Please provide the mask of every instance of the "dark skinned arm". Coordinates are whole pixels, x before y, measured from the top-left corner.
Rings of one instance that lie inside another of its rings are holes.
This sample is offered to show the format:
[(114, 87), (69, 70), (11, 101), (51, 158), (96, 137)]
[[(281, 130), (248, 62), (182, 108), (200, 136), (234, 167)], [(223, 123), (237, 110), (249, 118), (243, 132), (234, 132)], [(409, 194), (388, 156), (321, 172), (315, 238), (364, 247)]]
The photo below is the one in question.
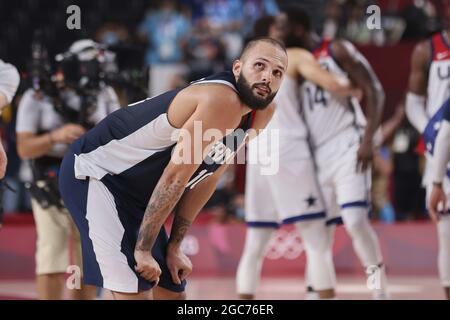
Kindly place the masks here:
[(406, 100), (406, 114), (410, 123), (422, 134), (428, 121), (428, 117), (425, 111), (425, 98), (427, 93), (428, 79), (428, 71), (430, 56), (430, 47), (428, 42), (421, 42), (415, 46), (411, 59), (411, 70), (408, 82), (408, 92)]
[(359, 87), (363, 92), (366, 113), (367, 123), (360, 147), (358, 151), (358, 166), (362, 171), (366, 170), (373, 158), (373, 137), (379, 125), (384, 103), (384, 92), (380, 83), (370, 65), (358, 50), (350, 43), (346, 41), (334, 41), (332, 44), (333, 55), (340, 66), (347, 74), (352, 83)]

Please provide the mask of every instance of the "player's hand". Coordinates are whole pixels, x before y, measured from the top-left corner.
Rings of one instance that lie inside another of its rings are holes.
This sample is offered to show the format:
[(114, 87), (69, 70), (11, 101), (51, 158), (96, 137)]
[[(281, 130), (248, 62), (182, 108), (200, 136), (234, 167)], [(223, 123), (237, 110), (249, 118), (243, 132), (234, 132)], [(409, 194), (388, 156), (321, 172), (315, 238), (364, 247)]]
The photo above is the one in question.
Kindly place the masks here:
[(191, 260), (182, 252), (180, 248), (173, 248), (169, 245), (166, 258), (168, 268), (171, 274), (173, 282), (180, 285), (182, 281), (191, 273), (193, 268)]
[[(6, 171), (7, 163), (7, 157), (2, 145), (0, 141), (0, 179), (3, 179), (5, 175)], [(1, 198), (0, 200), (1, 202)]]
[(84, 134), (86, 130), (81, 126), (77, 124), (67, 124), (51, 132), (52, 139), (56, 142), (59, 143), (71, 144), (73, 141), (77, 139)]
[(363, 172), (367, 169), (368, 169), (370, 165), (373, 160), (374, 154), (373, 155), (374, 152), (372, 143), (368, 142), (362, 142), (357, 152), (357, 169), (356, 167), (357, 172)]
[(359, 88), (352, 87), (350, 90), (349, 95), (350, 96), (354, 97), (359, 101), (357, 102), (362, 102), (364, 94), (362, 90)]
[(442, 209), (443, 209), (445, 213), (447, 210), (446, 196), (444, 190), (443, 192), (442, 184), (433, 184), (433, 186), (430, 197), (428, 206), (429, 210), (429, 213), (432, 220), (437, 223), (440, 219), (439, 204), (442, 203), (443, 205)]
[(154, 259), (149, 251), (135, 250), (134, 255), (136, 262), (135, 270), (145, 279), (149, 281), (155, 281), (157, 286), (161, 274), (161, 270), (158, 262)]
[(352, 85), (348, 78), (339, 76), (337, 79), (337, 81), (339, 84), (332, 92), (337, 95), (343, 97), (354, 97), (360, 102), (362, 101), (363, 97), (363, 91), (359, 88)]

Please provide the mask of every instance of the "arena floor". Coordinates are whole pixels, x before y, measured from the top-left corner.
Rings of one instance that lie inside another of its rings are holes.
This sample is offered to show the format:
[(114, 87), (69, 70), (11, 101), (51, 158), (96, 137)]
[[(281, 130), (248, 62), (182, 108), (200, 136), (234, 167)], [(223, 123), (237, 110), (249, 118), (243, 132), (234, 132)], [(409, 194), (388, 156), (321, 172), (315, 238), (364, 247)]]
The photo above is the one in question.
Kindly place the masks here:
[[(389, 289), (392, 299), (397, 300), (441, 300), (444, 298), (442, 289), (437, 278), (431, 277), (417, 276), (413, 277), (391, 276)], [(205, 299), (218, 300), (225, 300), (236, 299), (234, 279), (230, 277), (219, 277), (213, 278), (200, 277), (191, 279), (187, 288), (188, 299), (201, 300)], [(256, 298), (263, 300), (299, 300), (305, 298), (303, 279), (298, 278), (286, 277), (279, 278), (272, 277), (268, 278), (263, 278)], [(365, 279), (361, 277), (351, 276), (346, 275), (339, 277), (337, 291), (339, 299), (347, 300), (358, 300), (371, 299), (371, 295), (365, 284)], [(9, 299), (36, 299), (35, 283), (29, 280), (23, 281), (0, 281), (0, 300)], [(110, 293), (105, 291), (100, 299), (111, 299)]]

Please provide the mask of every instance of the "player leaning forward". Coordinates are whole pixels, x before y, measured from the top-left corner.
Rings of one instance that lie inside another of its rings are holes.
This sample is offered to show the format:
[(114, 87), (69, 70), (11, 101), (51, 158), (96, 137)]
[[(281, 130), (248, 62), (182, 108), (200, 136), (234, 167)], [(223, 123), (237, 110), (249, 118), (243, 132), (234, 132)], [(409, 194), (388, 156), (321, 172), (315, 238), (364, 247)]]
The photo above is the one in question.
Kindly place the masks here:
[[(64, 159), (60, 175), (60, 188), (64, 201), (79, 229), (82, 241), (84, 282), (110, 289), (115, 298), (147, 298), (151, 289), (155, 298), (184, 298), (185, 279), (192, 269), (191, 261), (180, 250), (181, 241), (199, 211), (211, 195), (226, 166), (223, 161), (214, 162), (213, 148), (234, 152), (245, 137), (244, 133), (251, 126), (256, 129), (264, 128), (273, 113), (272, 101), (282, 81), (287, 64), (287, 56), (284, 47), (272, 39), (262, 38), (250, 42), (245, 48), (239, 60), (234, 61), (232, 72), (225, 72), (197, 81), (182, 89), (173, 90), (156, 97), (131, 105), (112, 114), (74, 143)], [(175, 214), (169, 240), (164, 232), (163, 224), (173, 209)], [(212, 129), (221, 134), (214, 140), (204, 141), (196, 138)], [(200, 123), (202, 132), (194, 134), (194, 127), (198, 128)], [(197, 161), (199, 151), (203, 156)]]

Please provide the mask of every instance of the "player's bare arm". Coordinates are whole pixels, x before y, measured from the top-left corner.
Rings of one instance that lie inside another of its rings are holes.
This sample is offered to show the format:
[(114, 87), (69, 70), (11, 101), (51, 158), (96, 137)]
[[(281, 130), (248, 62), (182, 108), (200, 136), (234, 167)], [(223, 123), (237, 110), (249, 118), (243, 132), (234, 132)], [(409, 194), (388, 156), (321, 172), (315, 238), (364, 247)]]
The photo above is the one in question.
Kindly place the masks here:
[(355, 91), (348, 80), (333, 74), (323, 69), (310, 52), (304, 49), (296, 48), (287, 49), (289, 62), (287, 74), (294, 78), (300, 76), (320, 86), (333, 94), (340, 96), (347, 96), (355, 94)]
[[(438, 222), (441, 217), (441, 211), (447, 212), (448, 208), (447, 197), (443, 185), (443, 181), (446, 175), (448, 163), (450, 162), (450, 121), (443, 120), (436, 139), (434, 150), (434, 165), (432, 171), (433, 187), (430, 196), (428, 206), (430, 216), (434, 222)], [(442, 205), (442, 207), (438, 206)]]
[[(136, 269), (145, 278), (150, 281), (158, 279), (160, 272), (156, 262), (149, 254), (162, 225), (181, 197), (190, 178), (200, 164), (194, 162), (195, 145), (200, 142), (190, 143), (190, 140), (181, 138), (175, 147), (172, 158), (163, 173), (151, 197), (143, 218), (135, 250), (135, 256), (137, 263)], [(201, 121), (203, 130), (219, 129), (223, 137), (227, 129), (236, 128), (241, 120), (242, 106), (236, 95), (231, 89), (212, 86), (206, 90), (201, 90), (205, 93), (197, 97), (197, 108), (181, 128), (183, 133), (194, 137), (194, 121)], [(183, 154), (183, 150), (191, 152), (191, 161), (187, 163), (182, 163), (176, 158)], [(211, 146), (211, 142), (201, 140), (201, 150), (204, 155)], [(169, 116), (169, 121), (176, 122)]]
[[(180, 249), (181, 243), (196, 217), (213, 193), (220, 178), (227, 169), (228, 164), (223, 164), (213, 175), (199, 183), (195, 188), (185, 193), (181, 198), (177, 205), (171, 231), (167, 253), (167, 262), (173, 281), (178, 284), (190, 274), (192, 270), (192, 264), (190, 260)], [(252, 129), (249, 133), (249, 140), (255, 138), (266, 126), (274, 114), (275, 108), (274, 103), (271, 103), (266, 109), (258, 111), (256, 113)]]
[[(188, 229), (201, 209), (206, 203), (213, 193), (215, 189), (216, 185), (220, 178), (226, 170), (228, 164), (224, 164), (211, 176), (198, 184), (195, 189), (193, 189), (183, 195), (178, 203), (169, 241), (169, 248), (178, 249)], [(266, 126), (274, 114), (275, 108), (275, 104), (271, 103), (266, 109), (256, 112), (256, 114), (252, 129), (249, 134), (249, 138), (247, 141), (256, 137)]]
[(167, 264), (173, 280), (175, 283), (179, 284), (192, 272), (192, 264), (189, 258), (181, 251), (180, 246), (197, 215), (215, 191), (217, 183), (229, 165), (224, 164), (209, 177), (200, 182), (195, 188), (185, 193), (181, 198), (176, 207), (167, 250)]
[(429, 42), (423, 41), (416, 45), (413, 51), (411, 59), (411, 69), (408, 84), (408, 93), (406, 99), (406, 114), (411, 124), (421, 133), (423, 132), (428, 121), (428, 117), (425, 111), (425, 104), (427, 92), (428, 78), (428, 69), (431, 56), (431, 50)]
[[(193, 189), (185, 193), (181, 198), (176, 207), (167, 252), (167, 264), (173, 280), (175, 283), (180, 284), (192, 271), (192, 264), (190, 260), (180, 249), (181, 244), (197, 215), (215, 191), (217, 183), (229, 166), (225, 163), (208, 178), (202, 181)], [(275, 106), (273, 102), (266, 109), (256, 112), (256, 114), (252, 129), (249, 133), (249, 138), (247, 142), (257, 136), (266, 126), (272, 117), (275, 110)]]
[(336, 60), (347, 74), (352, 83), (356, 84), (363, 91), (366, 113), (367, 123), (361, 145), (358, 151), (358, 162), (362, 170), (366, 169), (370, 163), (373, 157), (373, 137), (380, 123), (384, 101), (384, 92), (380, 82), (368, 62), (350, 42), (346, 41), (334, 41), (332, 44), (332, 49)]

